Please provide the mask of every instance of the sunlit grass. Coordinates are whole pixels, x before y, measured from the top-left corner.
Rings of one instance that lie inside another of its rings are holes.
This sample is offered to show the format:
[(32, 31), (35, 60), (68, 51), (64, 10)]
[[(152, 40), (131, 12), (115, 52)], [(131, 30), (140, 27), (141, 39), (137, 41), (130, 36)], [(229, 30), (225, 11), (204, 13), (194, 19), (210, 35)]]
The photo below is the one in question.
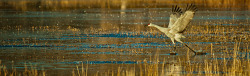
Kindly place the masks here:
[[(212, 59), (205, 59), (201, 61), (198, 63), (193, 63), (188, 52), (187, 53), (185, 58), (177, 58), (175, 63), (168, 63), (166, 59), (163, 64), (158, 64), (157, 57), (154, 58), (152, 62), (156, 62), (153, 64), (138, 64), (134, 67), (125, 69), (117, 68), (118, 71), (115, 74), (105, 73), (105, 75), (129, 76), (138, 76), (136, 75), (145, 76), (153, 76), (180, 75), (186, 75), (190, 76), (195, 75), (217, 76), (224, 75), (229, 76), (227, 75), (236, 76), (249, 76), (250, 72), (250, 67), (248, 64), (250, 63), (248, 58), (248, 54), (245, 55), (241, 57), (240, 58), (238, 52), (244, 52), (248, 53), (249, 51), (247, 44), (240, 44), (238, 43), (245, 42), (249, 42), (249, 35), (245, 35), (245, 34), (249, 34), (249, 32), (245, 31), (248, 26), (244, 25), (238, 26), (231, 26), (211, 25), (207, 24), (205, 25), (194, 25), (188, 28), (190, 28), (195, 29), (193, 30), (186, 30), (188, 31), (184, 34), (201, 34), (201, 36), (190, 36), (187, 38), (197, 39), (201, 41), (205, 41), (209, 42), (213, 41), (218, 42), (235, 42), (233, 48), (234, 46), (233, 50), (229, 50), (225, 49), (226, 47), (215, 48), (212, 46), (216, 45), (220, 45), (218, 44), (211, 44), (210, 49), (212, 50), (206, 52), (210, 53), (210, 55)], [(217, 52), (218, 51), (214, 51), (218, 49), (224, 49), (226, 50), (221, 50), (227, 54), (229, 54), (219, 59), (213, 54)], [(136, 35), (144, 34), (142, 35), (151, 34), (155, 34), (160, 32), (156, 30), (149, 30), (151, 29), (147, 30), (148, 31), (133, 33)], [(97, 29), (91, 28), (93, 34), (98, 32), (103, 33), (105, 32), (104, 28)], [(245, 47), (247, 49), (238, 49), (241, 47)], [(98, 72), (94, 75), (101, 75)], [(139, 71), (134, 69), (135, 68), (139, 68)], [(163, 35), (165, 34), (161, 33), (159, 33)], [(200, 46), (195, 47), (196, 48)]]
[[(14, 0), (10, 0), (12, 1), (0, 1), (0, 6), (3, 7), (12, 8), (20, 10), (45, 10), (43, 9), (52, 10), (70, 9), (83, 8), (120, 8), (124, 7), (123, 5), (128, 8), (148, 7), (164, 7), (168, 6), (170, 7), (172, 5), (160, 5), (163, 4), (179, 4), (188, 3), (203, 4), (207, 4), (205, 5), (200, 6), (200, 7), (221, 8), (245, 8), (249, 9), (250, 7), (247, 3), (249, 3), (249, 0), (244, 1), (242, 0), (188, 0), (190, 1), (182, 0), (101, 0), (103, 1), (95, 0), (62, 0), (58, 1), (52, 0), (32, 1), (28, 0), (18, 0), (18, 2)], [(137, 4), (142, 4), (143, 3), (146, 5), (139, 5)], [(244, 5), (246, 6), (241, 6)], [(35, 5), (32, 5), (33, 4)], [(242, 5), (239, 5), (240, 4)]]
[[(229, 76), (227, 75), (238, 76), (249, 76), (250, 74), (249, 56), (247, 53), (245, 56), (239, 57), (239, 56), (238, 52), (242, 52), (249, 53), (249, 47), (248, 47), (250, 40), (249, 29), (249, 25), (241, 25), (245, 23), (234, 23), (239, 25), (237, 26), (231, 25), (225, 26), (220, 24), (224, 23), (205, 22), (205, 24), (202, 23), (198, 24), (193, 24), (188, 27), (189, 29), (183, 34), (187, 37), (185, 42), (195, 42), (199, 41), (206, 42), (234, 42), (233, 46), (218, 43), (205, 46), (205, 52), (210, 53), (207, 58), (203, 60), (196, 63), (191, 57), (193, 55), (187, 52), (186, 57), (177, 57), (173, 63), (169, 63), (169, 60), (164, 59), (163, 63), (159, 64), (159, 57), (157, 55), (150, 60), (144, 60), (145, 64), (135, 64), (135, 67), (121, 68), (124, 66), (114, 69), (116, 70), (111, 69), (104, 72), (106, 73), (92, 72), (88, 71), (91, 67), (80, 65), (76, 65), (76, 68), (72, 70), (72, 76), (81, 76), (94, 75), (98, 76), (102, 75), (113, 76), (151, 76), (182, 75), (204, 75), (208, 76), (213, 75), (211, 76), (218, 75), (216, 76), (224, 75)], [(165, 34), (160, 32), (157, 29), (146, 27), (140, 25), (135, 27), (125, 27), (126, 29), (119, 27), (119, 25), (101, 24), (101, 27), (92, 27), (84, 29), (70, 26), (65, 27), (61, 27), (56, 25), (50, 26), (33, 26), (29, 27), (19, 26), (6, 26), (1, 28), (1, 30), (15, 30), (18, 32), (15, 34), (26, 34), (30, 32), (35, 33), (40, 31), (53, 32), (52, 36), (56, 35), (60, 35), (66, 31), (71, 33), (75, 36), (82, 34), (86, 34), (90, 35), (95, 34), (114, 34), (118, 33), (134, 35), (146, 35), (151, 34), (156, 36)], [(1, 70), (0, 75), (7, 75), (14, 76), (18, 75), (31, 76), (29, 75), (35, 76), (46, 75), (46, 72), (42, 71), (38, 71), (34, 66), (29, 67), (25, 67), (24, 72), (18, 72), (15, 68), (11, 69), (7, 69), (3, 64), (0, 69)], [(39, 42), (36, 37), (31, 37), (27, 38), (20, 38), (23, 40), (19, 41), (2, 41), (1, 43), (4, 45), (11, 45), (28, 44), (37, 45)], [(218, 52), (218, 49), (222, 49), (223, 53), (227, 54), (221, 59), (217, 59), (214, 53)], [(139, 50), (134, 52), (137, 54), (145, 52), (145, 50), (143, 49), (134, 49), (130, 51)], [(45, 43), (46, 46), (51, 41), (40, 41), (40, 43)], [(61, 45), (60, 40), (52, 44)], [(1, 31), (0, 33), (3, 34), (8, 33), (8, 31)], [(225, 22), (225, 24), (233, 24), (233, 20), (232, 22)], [(115, 44), (122, 44), (122, 42), (112, 42)], [(193, 46), (193, 48), (200, 48), (200, 46)], [(215, 45), (223, 45), (220, 47), (215, 47)], [(100, 41), (100, 44), (105, 44), (104, 42)], [(155, 39), (149, 37), (145, 39)], [(147, 63), (147, 61), (153, 62), (155, 63)], [(77, 40), (75, 40), (81, 42), (81, 39)], [(233, 50), (229, 49), (226, 48), (233, 48)], [(166, 41), (163, 38), (162, 41)], [(132, 39), (130, 38), (124, 38), (127, 39)], [(74, 45), (68, 45), (71, 46), (76, 46)], [(123, 51), (122, 49), (118, 51)], [(243, 44), (239, 43), (243, 42)], [(216, 24), (218, 25), (211, 25)], [(56, 34), (53, 33), (57, 32)]]
[[(186, 57), (177, 57), (173, 63), (169, 63), (165, 58), (162, 64), (158, 63), (159, 56), (157, 55), (149, 60), (145, 60), (143, 64), (135, 64), (134, 67), (122, 68), (120, 67), (115, 70), (111, 70), (107, 69), (106, 73), (92, 72), (87, 71), (92, 67), (80, 65), (76, 65), (76, 68), (72, 70), (72, 76), (81, 76), (94, 75), (98, 76), (102, 75), (111, 76), (153, 76), (180, 75), (184, 75), (191, 76), (195, 75), (218, 76), (224, 75), (229, 76), (227, 75), (236, 76), (250, 76), (250, 66), (249, 55), (247, 54), (244, 56), (240, 57), (241, 54), (238, 54), (238, 52), (244, 52), (249, 53), (248, 44), (238, 44), (241, 42), (250, 42), (249, 35), (244, 35), (250, 32), (245, 32), (244, 28), (249, 27), (244, 25), (240, 27), (238, 26), (226, 26), (226, 27), (218, 25), (194, 25), (188, 28), (199, 29), (197, 30), (187, 30), (186, 34), (207, 34), (205, 38), (203, 35), (199, 36), (190, 36), (187, 38), (197, 39), (201, 39), (201, 41), (205, 41), (210, 42), (210, 41), (223, 42), (235, 42), (233, 46), (233, 50), (221, 50), (228, 54), (218, 60), (214, 54), (216, 49), (223, 49), (228, 47), (213, 48), (213, 46), (218, 44), (212, 44), (206, 48), (211, 50), (204, 51), (210, 53), (208, 56), (212, 56), (196, 63), (191, 57), (193, 55), (187, 52)], [(7, 76), (15, 76), (19, 75), (28, 76), (32, 75), (33, 76), (37, 76), (46, 75), (46, 72), (42, 71), (38, 71), (35, 67), (36, 66), (31, 66), (31, 68), (25, 67), (24, 72), (17, 71), (15, 68), (11, 69), (7, 69), (5, 65), (1, 65), (0, 71), (1, 69), (0, 75)], [(97, 34), (120, 33), (115, 30), (110, 31), (103, 28), (93, 28), (93, 27), (89, 29), (83, 30), (85, 34)], [(45, 30), (58, 31), (59, 29), (55, 27), (49, 28), (54, 26), (35, 26), (30, 29), (34, 31), (41, 30)], [(152, 34), (159, 35), (157, 30), (151, 30), (154, 28), (149, 28), (143, 32), (134, 31), (133, 35), (138, 35), (142, 34), (143, 35)], [(240, 49), (240, 47), (244, 47), (247, 49)], [(78, 31), (74, 31), (75, 28), (73, 28), (73, 32), (80, 32)], [(68, 27), (67, 29), (72, 29), (72, 27)], [(147, 61), (152, 62), (154, 63), (147, 63)], [(118, 29), (117, 27), (113, 29)], [(198, 46), (193, 48), (198, 48)], [(163, 33), (159, 33), (163, 35)], [(123, 33), (126, 34), (126, 32)], [(18, 28), (20, 27), (15, 27)], [(189, 40), (192, 41), (194, 40)]]
[[(237, 42), (234, 46), (233, 52), (231, 57), (226, 57), (219, 59), (218, 59), (212, 55), (212, 57), (210, 57), (215, 59), (205, 59), (199, 62), (191, 61), (190, 55), (188, 55), (188, 52), (186, 57), (178, 57), (175, 62), (171, 63), (165, 59), (164, 58), (163, 64), (158, 63), (159, 56), (157, 55), (150, 61), (148, 61), (153, 63), (147, 63), (147, 61), (143, 61), (146, 63), (144, 64), (135, 64), (134, 67), (128, 67), (124, 69), (121, 69), (121, 67), (118, 67), (115, 71), (117, 72), (114, 72), (114, 70), (111, 71), (113, 72), (107, 71), (104, 73), (99, 73), (97, 72), (93, 74), (96, 76), (143, 76), (178, 76), (182, 75), (189, 76), (199, 75), (206, 76), (222, 76), (220, 75), (227, 76), (249, 76), (250, 74), (250, 62), (248, 58), (242, 57), (237, 57), (240, 55), (236, 52), (240, 49)], [(77, 72), (73, 70), (72, 72), (74, 76), (86, 76), (85, 74), (86, 72), (79, 73), (79, 70), (77, 70)], [(246, 48), (246, 52), (249, 52), (250, 50)], [(135, 68), (140, 68), (136, 70), (135, 69)], [(84, 70), (85, 71), (88, 69)]]
[(23, 69), (25, 70), (21, 71), (17, 71), (17, 69), (13, 67), (12, 68), (12, 69), (6, 67), (6, 65), (1, 64), (1, 60), (0, 63), (0, 76), (45, 76), (46, 74), (46, 72), (42, 70), (43, 71), (39, 70), (39, 71), (35, 68), (37, 67), (31, 64), (27, 66), (27, 64), (25, 64)]

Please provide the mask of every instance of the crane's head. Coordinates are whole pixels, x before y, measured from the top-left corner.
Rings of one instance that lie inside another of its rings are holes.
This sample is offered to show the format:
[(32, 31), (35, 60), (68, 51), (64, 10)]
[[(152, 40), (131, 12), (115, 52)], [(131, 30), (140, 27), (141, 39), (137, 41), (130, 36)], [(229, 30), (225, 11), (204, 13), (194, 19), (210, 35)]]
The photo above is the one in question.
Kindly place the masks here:
[(150, 23), (146, 26), (154, 26), (154, 24)]

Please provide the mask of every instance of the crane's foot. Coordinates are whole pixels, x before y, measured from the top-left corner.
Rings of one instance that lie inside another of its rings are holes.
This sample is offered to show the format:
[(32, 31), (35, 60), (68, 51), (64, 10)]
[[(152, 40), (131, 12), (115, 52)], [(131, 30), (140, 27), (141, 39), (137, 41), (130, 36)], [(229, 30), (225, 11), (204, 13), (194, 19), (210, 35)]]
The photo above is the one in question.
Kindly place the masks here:
[(173, 55), (177, 55), (177, 53), (175, 52), (171, 52), (168, 54)]
[(195, 55), (206, 55), (208, 53), (202, 52), (195, 52)]
[(175, 53), (176, 48), (175, 43), (173, 49), (169, 54), (172, 55), (177, 55), (176, 51)]

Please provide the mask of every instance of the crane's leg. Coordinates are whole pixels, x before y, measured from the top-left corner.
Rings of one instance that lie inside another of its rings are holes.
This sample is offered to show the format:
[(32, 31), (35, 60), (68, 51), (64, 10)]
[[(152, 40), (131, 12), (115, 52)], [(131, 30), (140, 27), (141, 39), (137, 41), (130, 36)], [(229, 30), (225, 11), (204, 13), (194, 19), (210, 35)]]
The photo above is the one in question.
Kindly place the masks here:
[(175, 38), (175, 40), (181, 43), (183, 43), (179, 38)]
[(190, 49), (190, 50), (196, 54), (196, 52), (192, 49), (185, 43), (183, 43), (184, 45)]
[(171, 38), (172, 43), (175, 44), (174, 39), (175, 38)]
[(186, 44), (181, 41), (180, 38), (175, 38), (175, 40), (183, 44), (187, 47), (193, 52), (196, 54), (197, 53)]
[(174, 54), (176, 49), (176, 44), (174, 44), (174, 49), (172, 51)]
[(174, 45), (174, 50), (173, 48), (172, 53), (175, 53), (176, 48), (174, 40), (174, 38), (171, 38), (171, 40)]

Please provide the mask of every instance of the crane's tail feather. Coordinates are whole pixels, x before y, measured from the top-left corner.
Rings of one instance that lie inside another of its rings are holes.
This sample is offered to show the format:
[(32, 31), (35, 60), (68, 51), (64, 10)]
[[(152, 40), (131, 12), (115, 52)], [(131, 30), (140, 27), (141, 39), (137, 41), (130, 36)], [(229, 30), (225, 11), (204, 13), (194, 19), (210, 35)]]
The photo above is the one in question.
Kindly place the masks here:
[(186, 38), (186, 37), (182, 35), (181, 38)]
[(187, 38), (181, 34), (175, 34), (175, 38)]

